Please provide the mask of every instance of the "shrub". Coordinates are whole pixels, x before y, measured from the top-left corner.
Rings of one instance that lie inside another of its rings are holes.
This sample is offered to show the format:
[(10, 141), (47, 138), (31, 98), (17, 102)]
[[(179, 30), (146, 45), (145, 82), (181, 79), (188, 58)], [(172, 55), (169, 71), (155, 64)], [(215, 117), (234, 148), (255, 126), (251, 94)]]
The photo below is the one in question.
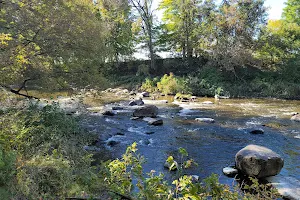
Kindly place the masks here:
[(3, 146), (0, 143), (0, 186), (8, 187), (12, 185), (12, 180), (15, 174), (16, 170), (16, 154), (15, 152), (10, 150), (8, 151), (7, 151), (1, 147)]
[[(233, 191), (228, 185), (220, 184), (218, 179), (218, 175), (214, 174), (200, 182), (193, 181), (193, 177), (188, 175), (181, 175), (173, 181), (171, 186), (166, 180), (165, 182), (163, 173), (156, 175), (156, 172), (152, 170), (146, 177), (143, 173), (142, 164), (145, 162), (144, 157), (137, 154), (137, 146), (135, 142), (127, 148), (126, 152), (121, 159), (117, 159), (107, 163), (105, 167), (106, 171), (104, 176), (107, 184), (108, 190), (112, 191), (112, 194), (121, 197), (125, 197), (129, 199), (165, 200), (196, 199), (236, 199), (253, 200), (265, 198), (266, 199), (279, 197), (277, 192), (273, 189), (269, 191), (265, 190), (266, 187), (258, 183), (257, 179), (250, 179), (253, 183), (252, 185), (248, 185), (245, 189), (254, 189), (258, 194), (247, 193), (243, 194), (237, 186)], [(175, 166), (181, 170), (191, 166), (192, 160), (186, 160), (179, 166), (178, 162), (175, 161), (173, 157), (169, 157), (167, 161), (170, 165), (170, 170)], [(187, 156), (187, 152), (182, 148), (179, 148), (179, 152), (181, 156), (181, 160)]]
[(157, 91), (157, 87), (156, 87), (158, 80), (158, 78), (155, 78), (152, 80), (148, 78), (145, 79), (145, 82), (142, 83), (141, 90), (149, 92), (153, 92)]
[[(66, 197), (66, 195), (75, 195), (79, 194), (83, 191), (97, 193), (100, 187), (95, 184), (96, 180), (99, 180), (95, 170), (91, 166), (92, 159), (90, 154), (83, 149), (83, 145), (87, 145), (96, 137), (85, 133), (79, 128), (77, 120), (73, 117), (67, 115), (59, 109), (58, 105), (56, 104), (39, 109), (35, 105), (19, 110), (6, 111), (0, 118), (0, 144), (2, 147), (2, 160), (5, 164), (0, 169), (0, 183), (8, 179), (14, 187), (10, 188), (16, 198), (20, 197), (24, 198), (33, 199), (45, 198), (46, 199), (61, 199)], [(14, 155), (17, 158), (14, 166)], [(9, 153), (15, 150), (15, 154)]]
[(175, 77), (173, 73), (168, 74), (170, 75), (165, 74), (160, 80), (157, 84), (157, 86), (158, 90), (167, 95), (175, 95), (175, 94), (183, 91), (184, 90), (183, 81), (180, 79)]

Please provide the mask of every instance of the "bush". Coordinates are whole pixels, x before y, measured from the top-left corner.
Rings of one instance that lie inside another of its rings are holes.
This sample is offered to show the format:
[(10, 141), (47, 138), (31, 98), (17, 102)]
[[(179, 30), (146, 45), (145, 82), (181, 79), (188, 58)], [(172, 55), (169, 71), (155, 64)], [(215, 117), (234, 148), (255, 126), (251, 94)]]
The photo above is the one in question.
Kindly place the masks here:
[(8, 151), (7, 151), (1, 147), (3, 146), (0, 143), (0, 187), (10, 187), (12, 184), (12, 180), (16, 172), (16, 154), (15, 152), (10, 150)]
[(142, 83), (141, 90), (144, 91), (150, 92), (154, 92), (158, 90), (156, 86), (157, 86), (158, 80), (158, 78), (155, 78), (152, 80), (148, 78), (147, 79), (146, 77), (145, 82)]
[(183, 82), (184, 81), (180, 79), (176, 77), (175, 77), (173, 73), (168, 74), (170, 75), (165, 74), (160, 80), (157, 84), (157, 87), (159, 91), (167, 95), (175, 95), (175, 94), (183, 91), (184, 89)]
[(20, 110), (13, 110), (5, 112), (0, 119), (0, 144), (2, 148), (0, 156), (0, 183), (5, 182), (15, 187), (7, 187), (16, 198), (20, 197), (31, 199), (38, 199), (42, 198), (49, 199), (60, 199), (64, 198), (68, 195), (78, 195), (83, 191), (97, 194), (97, 189), (99, 192), (99, 186), (94, 183), (99, 181), (96, 171), (91, 167), (91, 155), (84, 150), (82, 146), (90, 144), (95, 138), (95, 136), (86, 134), (79, 128), (77, 120), (73, 117), (67, 115), (59, 109), (57, 104), (39, 109), (35, 106), (30, 106)]
[[(186, 175), (181, 175), (173, 181), (171, 186), (166, 180), (165, 182), (163, 173), (156, 174), (153, 170), (145, 176), (143, 173), (143, 169), (142, 165), (145, 161), (144, 157), (137, 153), (137, 147), (136, 142), (127, 148), (126, 152), (121, 159), (117, 159), (107, 163), (104, 168), (106, 173), (104, 175), (108, 190), (112, 191), (112, 196), (116, 197), (126, 197), (127, 199), (168, 200), (175, 199), (173, 200), (186, 199), (239, 199), (250, 200), (279, 198), (278, 192), (273, 189), (267, 191), (265, 186), (258, 183), (257, 179), (251, 178), (252, 184), (244, 186), (244, 189), (250, 189), (249, 191), (255, 191), (255, 194), (246, 192), (245, 194), (237, 187), (232, 191), (228, 185), (220, 184), (218, 179), (218, 175), (214, 174), (200, 182), (201, 181), (194, 181), (192, 176)], [(176, 166), (182, 174), (183, 169), (190, 167), (194, 160), (186, 160), (180, 165), (175, 161), (173, 157), (169, 157), (167, 161), (170, 165), (170, 170)], [(181, 156), (181, 161), (188, 155), (184, 148), (179, 148), (179, 153)]]

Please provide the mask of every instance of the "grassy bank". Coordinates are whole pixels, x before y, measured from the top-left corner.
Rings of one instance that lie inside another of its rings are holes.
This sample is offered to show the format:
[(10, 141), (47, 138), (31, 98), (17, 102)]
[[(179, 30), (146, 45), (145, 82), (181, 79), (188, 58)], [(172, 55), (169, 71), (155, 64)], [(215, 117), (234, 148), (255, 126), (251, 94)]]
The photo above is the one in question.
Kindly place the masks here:
[[(129, 68), (130, 70), (126, 68), (120, 69), (120, 73), (116, 73), (112, 76), (109, 72), (107, 76), (113, 86), (123, 86), (132, 89), (142, 89), (150, 92), (157, 91), (168, 94), (184, 93), (199, 96), (204, 96), (211, 97), (216, 94), (229, 96), (235, 98), (269, 98), (292, 99), (300, 99), (300, 87), (299, 83), (300, 77), (300, 68), (296, 59), (291, 61), (287, 64), (276, 69), (262, 70), (253, 67), (237, 68), (234, 71), (223, 69), (203, 59), (193, 59), (193, 65), (187, 65), (183, 60), (177, 59), (161, 59), (159, 63), (156, 71), (147, 70), (142, 61), (134, 63), (136, 67)], [(123, 68), (131, 63), (123, 63)], [(170, 73), (173, 76), (170, 78)], [(166, 86), (163, 89), (162, 85)]]

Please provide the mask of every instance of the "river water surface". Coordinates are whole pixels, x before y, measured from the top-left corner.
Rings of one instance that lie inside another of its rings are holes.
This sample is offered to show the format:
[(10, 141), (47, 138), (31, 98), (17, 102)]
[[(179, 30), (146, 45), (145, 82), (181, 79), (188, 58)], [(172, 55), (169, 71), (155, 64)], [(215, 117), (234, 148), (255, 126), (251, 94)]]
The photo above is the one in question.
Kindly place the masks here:
[[(221, 183), (232, 184), (232, 179), (228, 178), (222, 174), (222, 168), (227, 166), (234, 165), (234, 157), (237, 152), (248, 144), (252, 144), (261, 145), (269, 148), (281, 155), (284, 159), (285, 163), (281, 173), (284, 176), (289, 176), (300, 180), (300, 122), (295, 122), (290, 120), (292, 112), (300, 112), (300, 101), (291, 101), (267, 99), (249, 99), (237, 100), (229, 99), (218, 101), (203, 98), (194, 103), (181, 103), (178, 105), (172, 103), (162, 104), (149, 100), (145, 100), (145, 103), (158, 105), (159, 111), (159, 117), (163, 119), (164, 123), (162, 126), (149, 126), (145, 121), (139, 120), (131, 120), (132, 111), (126, 109), (118, 110), (116, 116), (103, 116), (97, 113), (90, 113), (85, 119), (83, 125), (90, 130), (99, 134), (100, 141), (99, 146), (104, 145), (105, 149), (109, 151), (113, 158), (119, 158), (125, 151), (127, 146), (134, 142), (138, 143), (139, 154), (143, 154), (147, 161), (144, 166), (146, 172), (153, 170), (164, 173), (169, 179), (173, 174), (163, 167), (165, 161), (169, 155), (177, 155), (177, 149), (181, 147), (185, 148), (189, 154), (189, 157), (194, 159), (199, 165), (187, 170), (186, 173), (198, 175), (200, 178), (204, 178), (213, 173), (219, 174)], [(215, 119), (215, 123), (203, 123), (194, 121), (199, 117), (207, 117)], [(264, 130), (264, 134), (254, 135), (248, 132), (254, 128), (259, 128)], [(127, 105), (128, 101), (119, 103), (106, 105), (106, 107)], [(112, 146), (106, 145), (110, 141), (115, 141), (118, 143)], [(200, 103), (206, 101), (212, 101), (214, 104), (209, 105)], [(174, 101), (169, 98), (168, 102)]]

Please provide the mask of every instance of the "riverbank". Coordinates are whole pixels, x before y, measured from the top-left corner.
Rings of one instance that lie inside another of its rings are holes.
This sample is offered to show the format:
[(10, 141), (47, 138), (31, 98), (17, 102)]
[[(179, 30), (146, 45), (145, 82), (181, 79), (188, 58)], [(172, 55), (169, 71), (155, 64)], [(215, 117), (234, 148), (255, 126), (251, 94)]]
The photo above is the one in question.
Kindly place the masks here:
[[(173, 180), (175, 175), (163, 166), (168, 156), (178, 157), (177, 151), (179, 147), (185, 148), (189, 155), (199, 165), (186, 170), (187, 174), (197, 175), (201, 180), (209, 176), (213, 173), (218, 174), (221, 184), (232, 185), (233, 180), (223, 175), (222, 171), (223, 167), (234, 165), (234, 156), (237, 151), (249, 144), (263, 145), (280, 154), (286, 160), (280, 176), (293, 178), (299, 180), (298, 174), (300, 174), (299, 167), (297, 162), (300, 154), (298, 146), (300, 123), (290, 121), (290, 115), (294, 112), (300, 112), (300, 102), (296, 101), (260, 99), (220, 99), (195, 97), (193, 102), (185, 102), (175, 101), (173, 96), (162, 96), (154, 101), (149, 97), (143, 97), (144, 103), (156, 105), (158, 109), (158, 117), (164, 121), (162, 126), (153, 126), (142, 120), (131, 120), (132, 113), (136, 106), (129, 106), (129, 102), (135, 97), (141, 95), (124, 89), (109, 89), (105, 91), (88, 90), (69, 97), (57, 97), (53, 99), (47, 99), (49, 105), (57, 101), (66, 114), (80, 116), (80, 127), (99, 138), (82, 148), (94, 154), (94, 165), (98, 165), (100, 161), (109, 158), (121, 158), (127, 147), (136, 141), (139, 151), (147, 161), (143, 166), (144, 172), (155, 171), (164, 173), (167, 180)], [(215, 123), (196, 122), (195, 118), (213, 118)], [(264, 134), (254, 135), (249, 132), (254, 129), (263, 129)], [(104, 111), (111, 111), (113, 115), (104, 115)]]

